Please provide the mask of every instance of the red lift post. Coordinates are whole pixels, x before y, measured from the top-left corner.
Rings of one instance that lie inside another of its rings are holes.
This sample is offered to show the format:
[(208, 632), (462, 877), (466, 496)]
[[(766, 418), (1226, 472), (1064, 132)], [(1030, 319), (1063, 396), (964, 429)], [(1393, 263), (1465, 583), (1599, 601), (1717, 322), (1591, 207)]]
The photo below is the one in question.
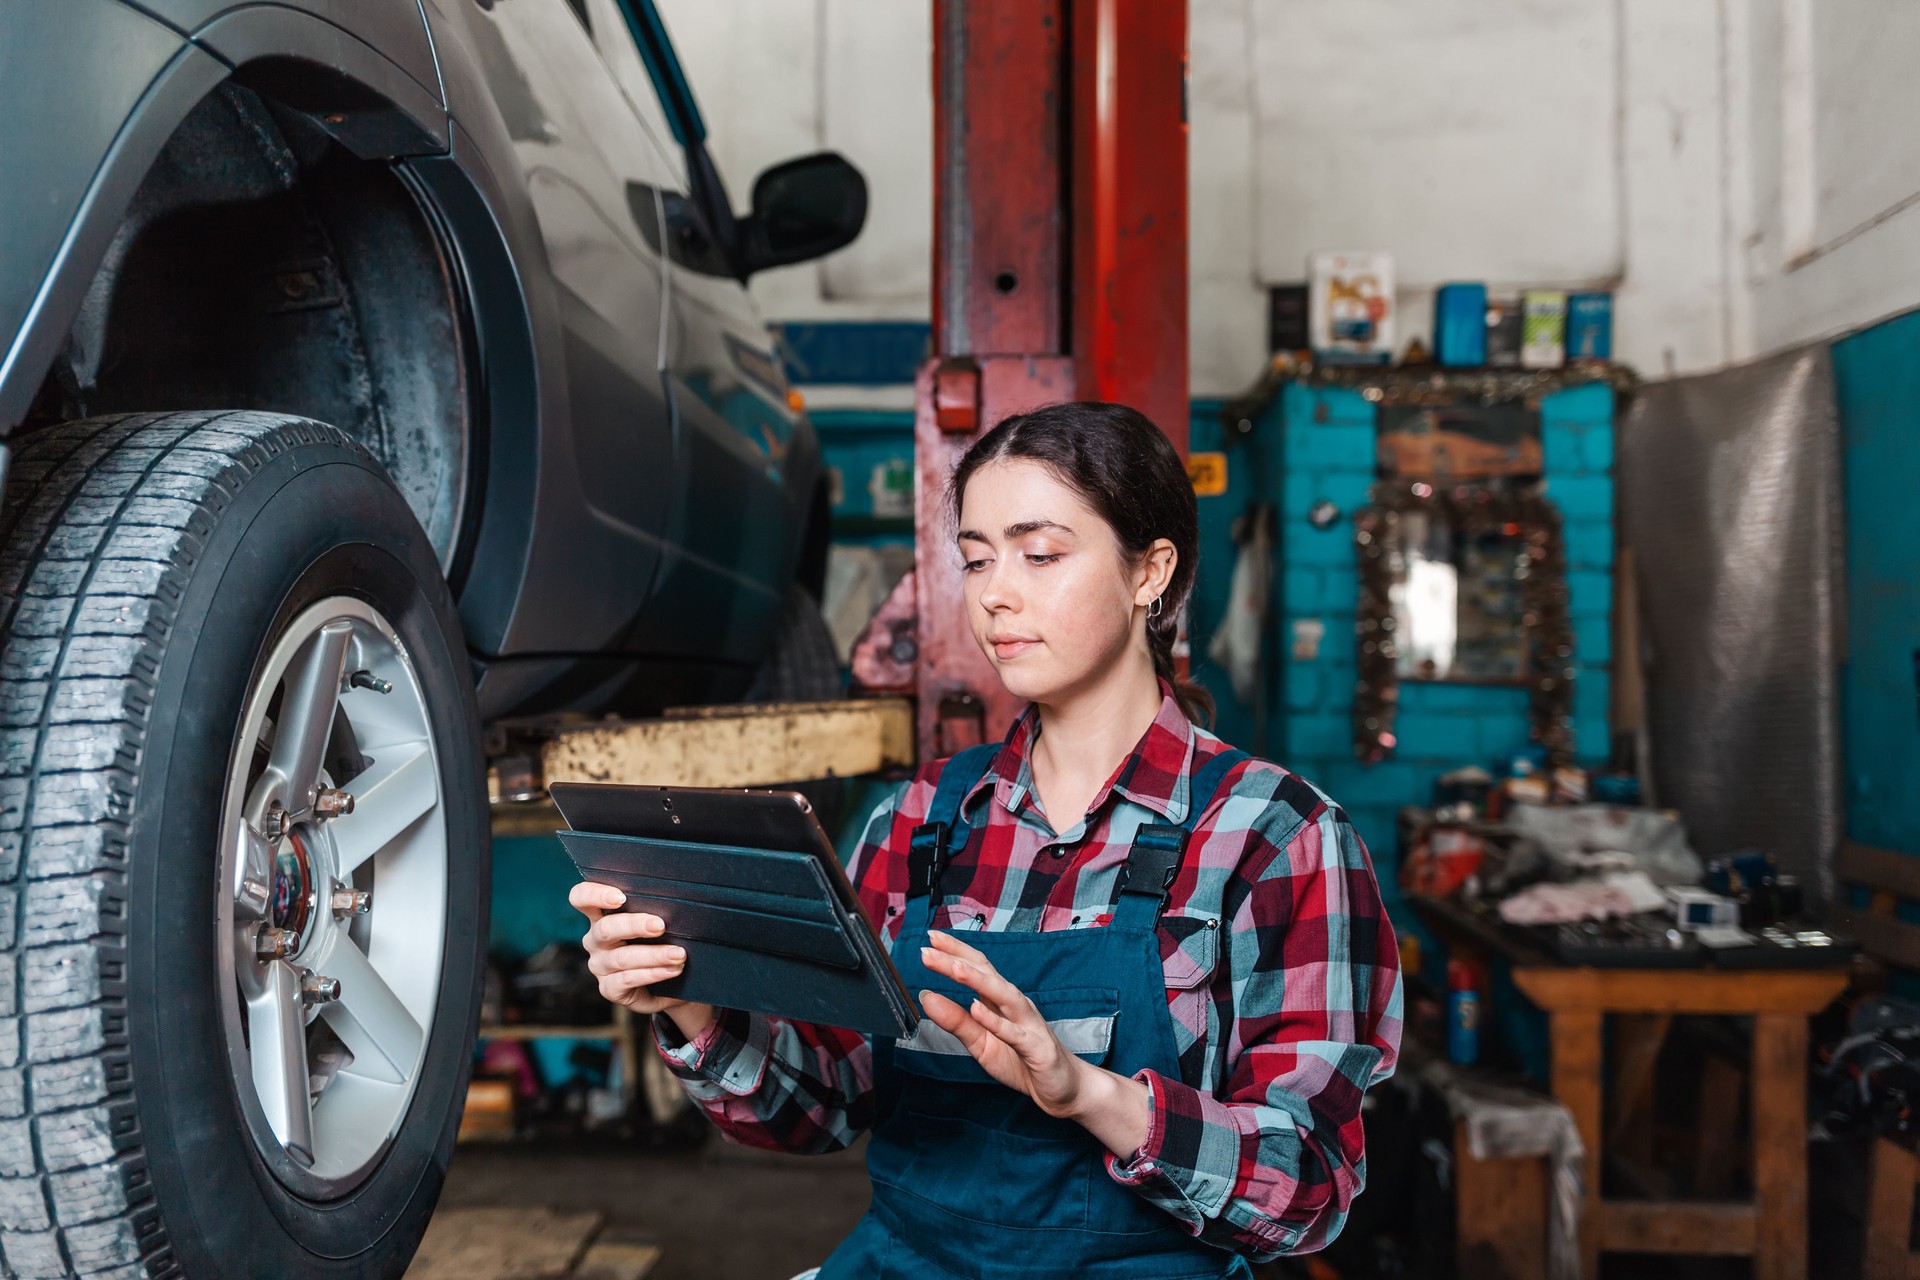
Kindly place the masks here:
[(1019, 705), (1003, 691), (968, 629), (945, 485), (955, 463), (982, 431), (1005, 417), (1050, 402), (1079, 398), (1125, 402), (1147, 413), (1185, 454), (1188, 434), (1186, 0), (934, 0), (935, 186), (933, 356), (916, 378), (916, 569), (874, 621), (856, 653), (856, 674), (866, 686), (909, 690), (917, 696), (916, 731), (921, 759), (941, 756), (1005, 731)]

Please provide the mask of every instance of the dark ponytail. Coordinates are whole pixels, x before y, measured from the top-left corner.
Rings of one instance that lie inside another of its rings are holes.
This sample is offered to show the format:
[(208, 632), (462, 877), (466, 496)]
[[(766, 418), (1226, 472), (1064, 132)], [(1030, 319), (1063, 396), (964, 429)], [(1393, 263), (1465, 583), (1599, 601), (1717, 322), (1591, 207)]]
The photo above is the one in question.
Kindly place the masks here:
[(1113, 403), (1074, 402), (1052, 405), (1005, 419), (974, 443), (956, 466), (949, 488), (950, 505), (957, 520), (968, 479), (984, 464), (1005, 459), (1025, 459), (1042, 463), (1106, 521), (1129, 557), (1142, 558), (1155, 540), (1165, 538), (1176, 547), (1177, 561), (1157, 614), (1148, 618), (1147, 636), (1156, 673), (1172, 687), (1176, 701), (1190, 720), (1212, 722), (1213, 698), (1200, 684), (1178, 676), (1173, 655), (1181, 611), (1191, 593), (1198, 562), (1197, 508), (1193, 491), (1179, 456), (1163, 432), (1137, 410)]

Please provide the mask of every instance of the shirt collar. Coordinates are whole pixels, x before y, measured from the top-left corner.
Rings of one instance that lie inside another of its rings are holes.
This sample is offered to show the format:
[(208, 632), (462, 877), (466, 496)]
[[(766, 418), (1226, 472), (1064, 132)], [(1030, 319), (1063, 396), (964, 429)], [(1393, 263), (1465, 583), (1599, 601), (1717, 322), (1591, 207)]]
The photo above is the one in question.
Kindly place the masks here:
[[(1161, 680), (1162, 705), (1142, 737), (1094, 799), (1088, 813), (1098, 813), (1113, 792), (1154, 812), (1166, 821), (1177, 824), (1185, 819), (1191, 802), (1191, 774), (1197, 742), (1194, 727), (1173, 696), (1171, 686)], [(1006, 811), (1017, 815), (1033, 803), (1032, 748), (1040, 730), (1037, 707), (1030, 703), (1017, 719), (986, 774), (963, 799), (961, 811), (969, 813), (989, 791)], [(1078, 823), (1078, 816), (1059, 829), (1065, 831)]]

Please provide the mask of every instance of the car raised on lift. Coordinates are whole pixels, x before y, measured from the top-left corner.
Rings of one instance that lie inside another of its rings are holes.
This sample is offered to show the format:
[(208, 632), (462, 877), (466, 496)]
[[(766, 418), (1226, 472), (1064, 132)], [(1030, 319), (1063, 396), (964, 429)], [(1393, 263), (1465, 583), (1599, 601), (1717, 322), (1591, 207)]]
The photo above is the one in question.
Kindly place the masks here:
[(823, 696), (834, 688), (815, 604), (826, 561), (827, 501), (819, 450), (743, 285), (754, 271), (817, 257), (851, 241), (866, 215), (865, 182), (840, 156), (817, 154), (768, 169), (738, 216), (707, 151), (701, 117), (652, 0), (66, 0), (0, 7), (0, 423), (6, 466), (0, 559), (0, 1271), (25, 1277), (369, 1277), (402, 1273), (437, 1198), (461, 1110), (481, 987), (489, 889), (482, 726), (514, 714), (633, 711), (744, 695)]

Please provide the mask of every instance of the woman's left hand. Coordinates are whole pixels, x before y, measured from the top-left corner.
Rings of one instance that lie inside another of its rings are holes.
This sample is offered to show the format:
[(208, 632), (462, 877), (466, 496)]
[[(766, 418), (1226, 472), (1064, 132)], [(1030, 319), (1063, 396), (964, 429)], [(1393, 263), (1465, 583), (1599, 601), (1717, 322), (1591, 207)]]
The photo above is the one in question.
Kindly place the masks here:
[(1086, 1092), (1089, 1074), (1098, 1071), (1065, 1049), (1032, 1000), (1000, 975), (981, 952), (946, 933), (935, 931), (928, 936), (932, 945), (921, 950), (926, 968), (971, 988), (978, 997), (967, 1008), (936, 992), (921, 992), (921, 1002), (930, 1020), (958, 1038), (995, 1080), (1026, 1093), (1044, 1112), (1057, 1117), (1074, 1117)]

